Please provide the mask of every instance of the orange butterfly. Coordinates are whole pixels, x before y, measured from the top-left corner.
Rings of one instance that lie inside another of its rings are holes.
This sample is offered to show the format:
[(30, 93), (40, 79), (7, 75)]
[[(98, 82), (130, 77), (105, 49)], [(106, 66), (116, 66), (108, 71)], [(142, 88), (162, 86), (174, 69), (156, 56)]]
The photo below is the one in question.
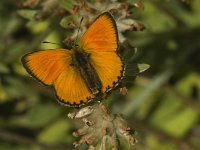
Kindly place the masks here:
[(22, 62), (26, 70), (34, 77), (41, 82), (46, 85), (53, 85), (59, 102), (72, 106), (79, 106), (104, 95), (107, 94), (118, 85), (119, 81), (122, 79), (124, 72), (124, 65), (118, 53), (118, 36), (117, 29), (115, 21), (112, 16), (109, 12), (105, 12), (96, 18), (89, 28), (84, 34), (80, 40), (80, 46), (74, 46), (71, 50), (65, 49), (60, 48), (52, 50), (44, 50), (31, 53), (27, 54), (22, 57)]

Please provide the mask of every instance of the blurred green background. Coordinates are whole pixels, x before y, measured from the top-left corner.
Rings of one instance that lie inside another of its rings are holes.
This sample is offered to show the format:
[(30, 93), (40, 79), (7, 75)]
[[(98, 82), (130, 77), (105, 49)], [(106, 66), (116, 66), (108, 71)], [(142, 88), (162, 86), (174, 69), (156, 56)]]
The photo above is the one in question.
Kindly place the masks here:
[[(113, 113), (123, 114), (128, 122), (132, 129), (136, 130), (136, 135), (138, 142), (134, 148), (136, 150), (200, 150), (200, 47), (200, 0), (143, 0), (144, 9), (133, 9), (133, 18), (140, 21), (145, 25), (146, 29), (143, 31), (124, 32), (123, 35), (130, 44), (138, 49), (136, 54), (134, 54), (134, 62), (148, 64), (152, 67), (144, 72), (139, 74), (136, 79), (128, 87), (128, 93), (125, 97), (115, 93), (107, 100), (109, 107)], [(66, 37), (72, 35), (73, 29), (65, 29), (59, 24), (62, 18), (53, 16), (48, 17), (39, 21), (31, 19), (35, 13), (41, 10), (40, 6), (31, 8), (31, 1), (33, 4), (38, 0), (17, 1), (19, 0), (1, 0), (0, 3), (0, 150), (15, 150), (74, 149), (72, 143), (78, 139), (72, 137), (71, 133), (77, 129), (79, 122), (71, 120), (67, 117), (67, 113), (74, 109), (67, 107), (58, 104), (55, 98), (53, 90), (40, 84), (31, 78), (26, 72), (22, 66), (20, 60), (23, 55), (29, 52), (37, 50), (58, 47), (57, 45), (49, 44), (42, 44), (43, 41), (47, 41), (60, 43)], [(59, 4), (68, 10), (73, 6), (73, 1), (69, 1), (59, 0)], [(124, 142), (119, 149), (129, 149), (129, 146)], [(70, 16), (70, 11), (67, 11), (66, 16)], [(84, 146), (78, 149), (87, 149)], [(23, 2), (23, 8), (19, 3)], [(135, 1), (128, 0), (130, 3)]]

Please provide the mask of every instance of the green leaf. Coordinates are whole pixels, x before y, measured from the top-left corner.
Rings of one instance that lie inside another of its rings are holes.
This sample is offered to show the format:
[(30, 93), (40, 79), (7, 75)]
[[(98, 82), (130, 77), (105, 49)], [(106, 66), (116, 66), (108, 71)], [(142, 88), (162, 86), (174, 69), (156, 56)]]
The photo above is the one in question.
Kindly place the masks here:
[(68, 11), (72, 10), (72, 8), (75, 7), (73, 6), (77, 4), (76, 1), (72, 0), (58, 0), (58, 1), (62, 7), (66, 9)]
[(13, 119), (12, 122), (13, 124), (24, 127), (35, 128), (43, 127), (48, 125), (49, 123), (50, 122), (55, 119), (59, 116), (61, 111), (60, 107), (56, 106), (52, 104), (46, 104), (38, 103), (36, 106), (31, 108), (28, 112), (28, 113), (23, 116), (19, 116), (19, 117)]
[(68, 138), (69, 138), (68, 132), (70, 128), (70, 124), (68, 120), (67, 122), (67, 119), (63, 119), (59, 120), (55, 122), (41, 132), (38, 137), (39, 141), (45, 143), (49, 143), (53, 144), (51, 143), (65, 142), (69, 140)]
[(36, 13), (36, 11), (34, 10), (24, 9), (20, 9), (22, 10), (17, 11), (18, 14), (24, 18), (30, 20), (32, 20), (34, 16)]
[(172, 142), (166, 141), (168, 140), (162, 140), (164, 141), (160, 142), (159, 138), (152, 134), (148, 134), (146, 137), (146, 141), (147, 147), (151, 149), (152, 150), (176, 150), (175, 147)]
[(45, 30), (49, 28), (49, 22), (45, 20), (46, 21), (42, 21), (30, 20), (26, 25), (26, 27), (30, 29), (32, 32), (38, 34), (36, 33), (41, 33), (45, 31)]
[(150, 122), (158, 128), (159, 128), (164, 131), (168, 134), (174, 137), (181, 138), (185, 136), (191, 128), (195, 125), (198, 120), (198, 114), (193, 109), (185, 107), (184, 106), (180, 101), (178, 101), (176, 97), (171, 97), (169, 96), (165, 98), (167, 99), (162, 100), (162, 102), (160, 106), (154, 113), (150, 119)]
[[(7, 94), (7, 97), (10, 99), (14, 99), (23, 97), (27, 96), (25, 97), (30, 97), (34, 95), (35, 94), (30, 85), (26, 84), (20, 80), (15, 77), (7, 76), (9, 77), (5, 77), (5, 79), (8, 84), (5, 86), (4, 87), (5, 90)], [(28, 89), (28, 93), (27, 91)]]
[(70, 22), (73, 21), (73, 16), (66, 16), (68, 17), (63, 17), (61, 21), (60, 20), (60, 25), (64, 28), (68, 29), (71, 28), (69, 25)]
[(189, 74), (179, 81), (177, 85), (176, 86), (179, 92), (180, 92), (184, 95), (188, 97), (190, 97), (192, 92), (192, 87), (196, 86), (198, 90), (199, 88), (200, 90), (200, 81), (199, 74), (195, 73), (191, 73)]
[(140, 73), (145, 71), (150, 68), (150, 65), (148, 64), (138, 64), (139, 71)]
[(0, 63), (0, 73), (9, 73), (10, 72), (8, 67), (4, 64), (2, 63)]

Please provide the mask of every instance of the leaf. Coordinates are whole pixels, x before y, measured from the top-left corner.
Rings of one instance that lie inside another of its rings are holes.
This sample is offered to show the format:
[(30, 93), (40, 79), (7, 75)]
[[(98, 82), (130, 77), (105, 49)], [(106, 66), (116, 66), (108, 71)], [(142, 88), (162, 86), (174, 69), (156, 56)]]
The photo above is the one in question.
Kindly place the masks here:
[[(8, 99), (13, 99), (20, 98), (26, 96), (26, 97), (30, 97), (34, 95), (34, 92), (30, 85), (26, 84), (20, 80), (15, 77), (12, 77), (9, 76), (5, 77), (5, 80), (8, 84), (4, 86), (5, 91), (7, 94)], [(27, 91), (28, 89), (28, 93)]]
[(189, 74), (179, 81), (177, 85), (176, 86), (179, 92), (180, 92), (184, 95), (188, 97), (190, 97), (192, 93), (192, 88), (194, 88), (196, 86), (197, 89), (200, 89), (200, 79), (198, 74), (196, 73), (191, 73)]
[(47, 21), (40, 21), (33, 20), (29, 21), (26, 25), (26, 27), (30, 29), (32, 32), (38, 34), (36, 33), (41, 33), (45, 31), (45, 30), (49, 28), (49, 22)]
[(24, 9), (20, 9), (22, 10), (18, 10), (17, 13), (24, 18), (30, 20), (32, 20), (34, 16), (36, 13), (36, 11), (34, 10)]
[(150, 68), (150, 65), (148, 64), (138, 64), (139, 71), (140, 73), (145, 71)]
[(55, 119), (60, 115), (61, 109), (59, 109), (59, 107), (52, 104), (45, 104), (39, 103), (33, 107), (30, 108), (28, 112), (28, 113), (23, 116), (21, 116), (17, 117), (12, 120), (12, 124), (19, 126), (33, 128), (38, 128), (46, 126), (48, 126), (49, 123)]
[(68, 11), (72, 10), (73, 7), (77, 4), (76, 1), (72, 0), (58, 0), (58, 1), (62, 7), (66, 9)]
[[(166, 132), (168, 134), (174, 137), (181, 138), (185, 136), (191, 128), (195, 125), (198, 120), (198, 114), (193, 109), (185, 107), (184, 106), (180, 101), (178, 101), (176, 97), (171, 97), (169, 96), (164, 99), (163, 99), (161, 104), (160, 106), (154, 113), (150, 119), (150, 122), (155, 126)], [(178, 131), (177, 129), (178, 127)]]
[(147, 147), (151, 149), (152, 150), (176, 150), (174, 147), (173, 143), (168, 141), (169, 140), (163, 140), (161, 143), (159, 137), (156, 136), (152, 134), (148, 134), (146, 137), (146, 141)]
[(70, 123), (66, 119), (62, 119), (60, 120), (59, 120), (53, 123), (48, 127), (41, 132), (38, 137), (38, 140), (41, 142), (45, 143), (49, 143), (53, 144), (51, 143), (65, 142), (70, 139), (67, 138), (69, 138), (68, 134), (69, 134), (68, 132), (70, 128)]
[(64, 28), (68, 29), (73, 28), (69, 25), (73, 20), (73, 16), (66, 16), (68, 17), (63, 17), (60, 22), (60, 25)]
[(0, 62), (0, 73), (9, 73), (10, 71), (8, 67), (4, 64)]

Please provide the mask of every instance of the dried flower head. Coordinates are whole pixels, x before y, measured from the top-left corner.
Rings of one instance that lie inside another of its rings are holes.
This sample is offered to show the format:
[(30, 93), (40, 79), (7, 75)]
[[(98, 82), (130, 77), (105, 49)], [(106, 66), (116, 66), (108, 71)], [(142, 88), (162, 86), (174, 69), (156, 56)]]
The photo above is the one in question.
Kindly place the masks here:
[(84, 123), (82, 127), (73, 133), (73, 136), (77, 137), (81, 137), (79, 141), (74, 143), (75, 148), (81, 146), (79, 145), (85, 144), (89, 145), (90, 148), (95, 147), (99, 142), (102, 150), (106, 150), (110, 146), (113, 150), (117, 150), (119, 145), (120, 137), (125, 138), (128, 142), (130, 146), (133, 146), (136, 142), (136, 141), (135, 137), (130, 134), (131, 129), (130, 128), (127, 123), (122, 117), (121, 115), (111, 114), (102, 102), (93, 106), (88, 106), (81, 109), (75, 112), (71, 113), (68, 114), (68, 117), (72, 119), (80, 119)]

